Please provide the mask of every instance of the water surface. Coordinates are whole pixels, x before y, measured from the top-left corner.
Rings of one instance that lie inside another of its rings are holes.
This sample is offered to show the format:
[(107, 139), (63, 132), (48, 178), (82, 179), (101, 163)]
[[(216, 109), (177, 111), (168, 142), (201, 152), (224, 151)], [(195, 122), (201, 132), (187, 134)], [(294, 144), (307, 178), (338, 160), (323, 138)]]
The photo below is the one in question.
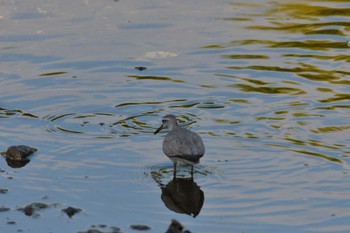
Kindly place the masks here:
[[(13, 1), (3, 2), (0, 11), (1, 32), (0, 37), (0, 150), (5, 151), (8, 146), (23, 144), (40, 149), (23, 168), (10, 168), (3, 158), (0, 162), (0, 223), (4, 232), (83, 232), (92, 229), (108, 232), (137, 232), (132, 225), (144, 225), (152, 228), (147, 232), (165, 232), (173, 218), (193, 232), (350, 232), (349, 144), (350, 72), (348, 68), (349, 16), (350, 4), (346, 1), (218, 1), (148, 2), (126, 1), (46, 1), (36, 0), (31, 2)], [(206, 146), (206, 154), (195, 169), (194, 180), (190, 180), (187, 167), (181, 168), (179, 179), (173, 180), (171, 162), (162, 154), (161, 145), (164, 134), (153, 135), (162, 117), (168, 113), (177, 114), (180, 125), (200, 133)], [(45, 203), (45, 207), (28, 216), (20, 209), (32, 203)], [(78, 208), (82, 211), (70, 218), (61, 210), (68, 207)], [(173, 199), (180, 200), (182, 207), (174, 206)], [(137, 67), (148, 68), (140, 71)]]

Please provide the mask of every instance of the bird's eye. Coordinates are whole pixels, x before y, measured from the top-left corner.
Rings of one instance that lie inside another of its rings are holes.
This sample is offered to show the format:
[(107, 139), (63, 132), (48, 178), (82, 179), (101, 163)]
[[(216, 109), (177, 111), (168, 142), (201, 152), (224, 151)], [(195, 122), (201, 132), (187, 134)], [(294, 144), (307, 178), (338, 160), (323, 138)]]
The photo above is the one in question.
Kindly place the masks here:
[(163, 119), (162, 122), (163, 123), (164, 123), (168, 120)]

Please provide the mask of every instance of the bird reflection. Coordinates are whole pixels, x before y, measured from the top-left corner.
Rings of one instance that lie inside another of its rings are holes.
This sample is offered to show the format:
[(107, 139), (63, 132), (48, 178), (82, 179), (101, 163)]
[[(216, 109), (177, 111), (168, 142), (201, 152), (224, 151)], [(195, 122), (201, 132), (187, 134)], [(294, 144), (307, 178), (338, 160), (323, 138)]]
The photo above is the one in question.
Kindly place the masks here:
[(165, 205), (168, 209), (177, 213), (186, 214), (195, 217), (199, 214), (204, 203), (204, 194), (198, 185), (194, 182), (192, 177), (190, 178), (178, 178), (174, 177), (167, 185), (163, 185), (159, 180), (155, 179), (160, 186), (162, 191), (161, 198)]

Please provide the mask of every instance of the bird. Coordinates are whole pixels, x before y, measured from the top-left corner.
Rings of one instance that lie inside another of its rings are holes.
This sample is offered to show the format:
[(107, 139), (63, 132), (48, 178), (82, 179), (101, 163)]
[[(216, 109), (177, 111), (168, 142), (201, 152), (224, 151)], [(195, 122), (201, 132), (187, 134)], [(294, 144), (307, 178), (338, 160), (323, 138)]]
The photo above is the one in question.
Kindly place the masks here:
[(162, 148), (165, 155), (173, 162), (173, 167), (174, 169), (173, 174), (176, 178), (176, 170), (177, 164), (182, 165), (191, 165), (191, 176), (193, 176), (193, 165), (199, 163), (200, 159), (204, 155), (205, 151), (205, 147), (203, 143), (202, 138), (196, 133), (186, 128), (182, 128), (178, 125), (176, 116), (170, 114), (163, 116), (161, 126), (153, 133), (156, 134), (163, 129), (168, 129), (169, 131), (163, 140), (163, 144)]

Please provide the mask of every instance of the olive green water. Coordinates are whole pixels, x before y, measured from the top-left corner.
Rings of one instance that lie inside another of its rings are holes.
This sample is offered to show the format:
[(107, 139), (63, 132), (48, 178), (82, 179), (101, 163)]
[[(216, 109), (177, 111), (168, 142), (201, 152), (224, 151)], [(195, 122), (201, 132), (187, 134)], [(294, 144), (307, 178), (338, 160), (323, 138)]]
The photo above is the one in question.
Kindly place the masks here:
[[(22, 168), (12, 168), (4, 158), (0, 158), (0, 232), (99, 232), (139, 232), (134, 225), (150, 227), (146, 232), (165, 232), (172, 219), (176, 219), (192, 232), (235, 232), (239, 233), (304, 232), (350, 232), (350, 151), (349, 140), (350, 120), (349, 19), (350, 1), (223, 1), (96, 1), (88, 0), (64, 1), (13, 1), (0, 2), (0, 151), (5, 151), (9, 146), (23, 144), (39, 149)], [(161, 147), (164, 134), (153, 135), (163, 116), (170, 113), (177, 114), (181, 126), (199, 132), (206, 146), (206, 153), (195, 169), (194, 180), (189, 180), (188, 167), (179, 170), (179, 179), (172, 180), (172, 164), (163, 154)], [(70, 218), (61, 210), (71, 207), (82, 209)], [(34, 213), (28, 216), (28, 204), (39, 203), (34, 205)]]

